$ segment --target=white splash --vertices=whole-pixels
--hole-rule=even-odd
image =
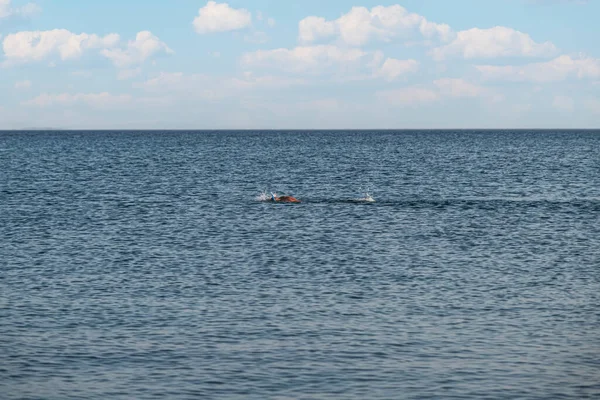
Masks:
[[[365,192],[363,196],[364,197],[357,198],[353,200],[357,202],[361,202],[374,203],[375,201],[375,200],[372,196],[372,195],[367,192]]]
[[[275,193],[268,194],[266,190],[264,191],[256,197],[256,200],[259,201],[263,202],[267,201],[271,201],[272,197],[273,196],[277,197],[277,194]]]

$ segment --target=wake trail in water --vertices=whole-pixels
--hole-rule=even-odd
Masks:
[[[449,208],[472,209],[487,209],[485,210],[520,207],[537,208],[542,207],[546,208],[569,207],[579,209],[591,209],[596,211],[600,210],[600,199],[596,197],[564,199],[544,198],[513,198],[509,197],[487,198],[421,198],[409,197],[398,199],[382,199],[376,200],[369,192],[359,196],[345,198],[327,197],[300,197],[301,203],[314,205],[333,204],[375,205],[385,207],[395,207],[417,209],[444,209]],[[264,191],[255,197],[255,201],[262,202],[272,202],[272,195],[277,196],[277,194]]]
[[[373,196],[370,193],[366,192],[365,193],[354,198],[343,199],[327,198],[301,198],[302,202],[315,203],[352,203],[356,204],[365,203],[374,203],[376,202]],[[269,193],[266,190],[254,197],[255,201],[262,202],[272,202],[274,197],[278,197],[277,193]]]

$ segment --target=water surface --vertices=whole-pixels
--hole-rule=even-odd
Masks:
[[[0,132],[0,397],[4,399],[186,399],[190,398],[263,399],[584,398],[600,394],[600,131],[531,131],[179,132]],[[264,190],[293,195],[304,201],[299,205],[271,204],[255,199]],[[370,204],[351,202],[368,190],[377,202]]]

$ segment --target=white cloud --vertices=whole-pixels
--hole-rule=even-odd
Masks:
[[[115,34],[110,34],[103,37],[93,34],[82,33],[76,34],[64,29],[57,29],[48,31],[24,31],[6,36],[3,41],[3,50],[8,64],[38,61],[42,60],[55,54],[58,54],[62,60],[72,59],[80,57],[83,52],[89,49],[109,48],[115,46],[119,40],[119,35]]]
[[[127,94],[119,95],[113,95],[106,92],[100,93],[90,93],[86,94],[82,93],[72,94],[65,93],[54,95],[43,93],[28,101],[21,103],[26,106],[47,107],[58,105],[73,105],[79,103],[83,103],[95,108],[112,108],[119,107],[132,101],[132,96]]]
[[[254,52],[243,54],[241,61],[242,65],[249,67],[273,67],[292,72],[317,73],[321,73],[328,68],[333,67],[348,67],[364,58],[368,53],[358,49],[345,49],[330,45],[319,45],[317,46],[301,46],[291,49],[282,48],[271,50],[261,50]]]
[[[140,64],[153,55],[159,52],[174,53],[171,49],[149,31],[142,31],[137,34],[135,39],[128,42],[125,48],[117,48],[120,38],[118,34],[113,33],[102,37],[95,34],[89,34],[85,33],[75,34],[65,29],[57,29],[48,31],[24,31],[6,36],[3,41],[3,49],[6,60],[3,64],[10,65],[29,62],[41,61],[57,54],[62,60],[79,58],[86,50],[99,49],[101,54],[110,59],[118,68],[124,68],[136,64]]]
[[[328,21],[322,17],[310,16],[300,21],[299,26],[299,40],[303,43],[310,43],[322,39],[334,36],[338,37],[345,43],[352,46],[361,46],[373,39],[384,41],[389,41],[395,38],[411,38],[416,32],[428,39],[436,39],[447,41],[452,39],[453,33],[448,25],[434,23],[415,13],[410,13],[404,8],[399,5],[393,5],[388,7],[382,6],[376,6],[370,10],[364,7],[353,7],[348,13],[333,21]]]
[[[582,79],[588,78],[593,79],[600,77],[600,60],[592,58],[574,58],[564,55],[548,62],[534,63],[522,66],[500,66],[480,65],[476,67],[485,79],[493,80],[545,82],[561,81],[571,77]]]
[[[570,97],[558,95],[554,97],[553,103],[553,107],[559,110],[565,111],[569,111],[569,112],[574,110],[574,100]]]
[[[126,80],[131,79],[137,76],[141,73],[141,69],[139,66],[138,68],[130,69],[124,69],[119,71],[117,76],[118,80]]]
[[[401,60],[390,58],[388,58],[378,69],[375,74],[375,75],[383,78],[390,81],[396,79],[402,75],[418,71],[419,67],[419,63],[415,60]]]
[[[22,80],[24,81],[19,81],[15,83],[14,87],[17,89],[27,89],[31,88],[32,84],[31,81],[27,80]]]
[[[435,102],[439,100],[440,96],[438,92],[429,89],[418,87],[409,87],[400,89],[380,91],[376,93],[376,97],[392,105],[401,106],[413,106]]]
[[[305,18],[299,22],[299,40],[303,43],[310,43],[324,37],[333,36],[336,32],[336,24],[333,22],[326,21],[325,18],[313,16]]]
[[[102,50],[101,54],[108,58],[119,68],[124,68],[136,64],[140,64],[153,55],[162,51],[168,54],[170,54],[174,52],[163,42],[149,31],[142,31],[137,33],[135,40],[130,40],[125,49],[114,48]]]
[[[15,16],[28,17],[36,14],[41,12],[41,8],[37,4],[33,3],[28,3],[21,7],[13,7],[11,4],[11,0],[0,0],[0,19],[6,18],[11,16]]]
[[[221,32],[237,30],[245,28],[251,25],[252,19],[251,13],[244,9],[236,9],[232,8],[226,3],[219,4],[214,1],[209,1],[205,7],[199,9],[199,15],[194,19],[193,24],[197,33],[202,34],[217,32]]]
[[[527,34],[505,27],[498,26],[490,29],[483,29],[475,28],[458,32],[455,39],[447,45],[435,48],[432,52],[433,58],[439,61],[454,56],[459,56],[467,59],[480,58],[491,58],[512,56],[531,57],[536,57],[549,56],[553,54],[557,51],[555,45],[550,42],[541,43],[537,43]]]

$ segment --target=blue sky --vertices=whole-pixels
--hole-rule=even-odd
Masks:
[[[600,128],[600,28],[596,20],[600,13],[600,0],[495,0],[313,1],[249,0],[207,1],[185,0],[86,0],[0,0],[0,111],[0,129],[47,127],[74,129],[247,129],[442,128]]]

